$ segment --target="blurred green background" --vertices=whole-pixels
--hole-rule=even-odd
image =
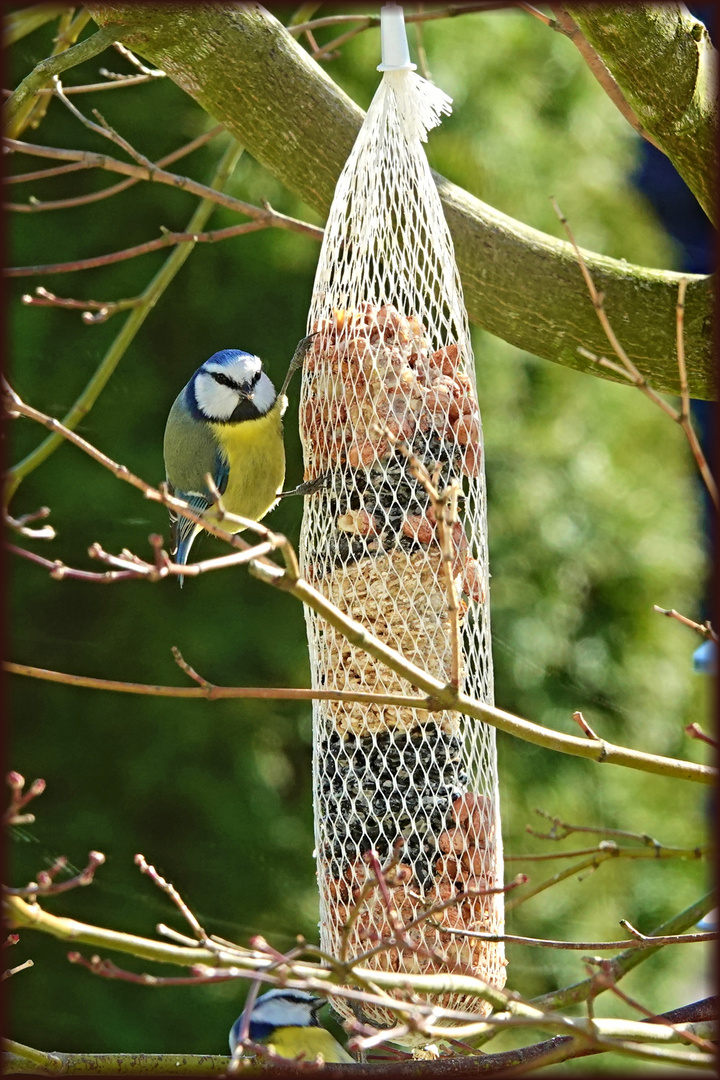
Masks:
[[[473,328],[486,449],[496,701],[501,707],[562,731],[579,733],[570,716],[577,708],[605,738],[648,751],[706,761],[703,745],[685,738],[683,726],[706,718],[705,682],[690,669],[696,636],[652,612],[654,602],[699,618],[706,571],[700,520],[700,492],[682,434],[636,391],[542,361]],[[132,864],[138,850],[176,885],[208,930],[243,942],[259,931],[284,950],[299,932],[316,941],[318,911],[312,852],[311,709],[307,703],[191,702],[132,697],[6,677],[13,718],[7,766],[47,781],[34,824],[12,830],[7,849],[12,884],[22,884],[62,853],[79,869],[92,848],[108,856],[93,885],[45,902],[54,913],[151,937],[159,920],[185,929],[167,901]],[[454,97],[454,112],[429,138],[431,165],[493,206],[537,228],[561,235],[548,196],[555,195],[583,246],[631,262],[673,269],[678,254],[629,178],[638,158],[638,139],[597,85],[571,43],[519,9],[426,23],[422,36],[433,80]],[[305,686],[309,679],[302,610],[296,602],[259,584],[242,568],[176,584],[53,582],[40,567],[8,555],[10,659],[49,668],[111,679],[187,685],[169,653],[173,644],[206,679],[226,685]],[[304,328],[319,246],[300,235],[270,230],[220,244],[199,245],[138,334],[79,433],[152,483],[163,479],[162,434],[170,404],[193,370],[216,349],[238,347],[258,352],[277,383]],[[241,1007],[245,984],[158,990],[101,980],[66,962],[63,943],[27,931],[10,959],[36,963],[12,981],[12,1037],[47,1050],[113,1052],[225,1052],[228,1029]],[[499,761],[505,849],[510,855],[551,850],[551,844],[525,834],[526,824],[544,830],[536,806],[574,823],[649,832],[667,845],[692,846],[706,838],[707,788],[560,756],[500,734]],[[166,258],[162,252],[93,271],[9,282],[10,377],[25,401],[61,417],[89,379],[126,316],[88,328],[76,312],[24,307],[19,298],[39,284],[62,296],[109,300],[137,295]],[[615,860],[520,905],[507,920],[510,933],[589,940],[617,939],[623,917],[645,932],[698,898],[708,886],[705,864]],[[90,542],[147,555],[150,532],[169,533],[164,511],[65,444],[23,483],[11,509],[16,516],[49,504],[58,539],[25,546],[75,567],[101,569],[86,556]],[[39,264],[110,252],[187,225],[196,200],[166,186],[141,184],[107,202],[47,213],[12,215],[7,246],[9,264]],[[168,79],[148,85],[73,98],[87,112],[95,106],[135,147],[156,160],[214,123]],[[670,1009],[704,995],[709,955],[697,947],[666,951],[634,971],[623,985],[652,1009]],[[583,954],[509,947],[509,986],[530,997],[584,977]],[[365,109],[378,82],[379,33],[372,29],[349,43],[326,70]],[[229,189],[239,197],[317,222],[316,216],[245,155]],[[53,101],[39,131],[23,136],[50,145],[112,151]],[[14,200],[62,198],[96,190],[114,179],[87,171],[10,189]],[[11,86],[51,51],[54,23],[7,49]],[[178,165],[178,171],[207,182],[227,142],[223,135]],[[25,419],[7,425],[9,464],[32,449],[45,432]],[[286,421],[289,483],[302,479],[294,382]],[[65,84],[99,81],[98,69],[130,70],[112,51],[66,74]],[[297,542],[302,511],[300,500],[285,500],[269,522]],[[535,883],[567,863],[508,863],[507,878],[523,869]],[[629,1015],[625,1006],[604,996],[596,1005],[600,1015]],[[202,536],[195,557],[222,553],[218,541]],[[234,224],[238,218],[218,208],[209,227]],[[43,161],[17,157],[14,171],[43,167]],[[582,835],[557,847],[587,847]],[[147,965],[111,957],[138,972]],[[613,1066],[593,1058],[592,1071]]]

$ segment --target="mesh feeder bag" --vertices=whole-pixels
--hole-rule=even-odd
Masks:
[[[449,97],[412,71],[399,7],[400,58],[388,63],[387,8],[383,8],[383,78],[337,185],[317,269],[308,329],[317,334],[304,366],[300,419],[306,481],[327,473],[326,486],[305,501],[300,550],[302,575],[344,612],[445,684],[451,676],[452,645],[447,586],[432,506],[424,488],[411,471],[408,452],[438,476],[437,487],[460,484],[458,519],[452,527],[452,571],[460,600],[462,689],[484,702],[492,702],[484,469],[472,350],[451,238],[423,147],[427,133],[451,107]],[[502,855],[494,729],[454,712],[427,712],[404,706],[318,701],[314,702],[314,802],[321,947],[336,956],[357,957],[387,940],[362,966],[402,973],[471,973],[500,988],[505,984],[503,944],[472,940],[462,931],[504,932],[503,894],[472,896],[412,928],[398,941],[380,888],[362,888],[374,874],[367,855],[372,849],[383,865],[398,853],[387,883],[398,920],[406,926],[431,906],[468,890],[484,890],[502,885]],[[408,682],[354,646],[306,607],[313,688],[409,695]],[[447,993],[432,1002],[483,1016],[491,1009],[481,998]],[[362,1018],[378,1027],[396,1024],[392,1012],[362,1005]],[[334,1006],[346,1019],[356,1015],[345,1000],[333,999]]]

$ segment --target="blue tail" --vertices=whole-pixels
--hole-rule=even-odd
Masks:
[[[189,553],[195,538],[201,530],[201,526],[196,525],[179,540],[177,549],[174,555],[174,561],[179,564],[183,565],[187,564]],[[184,582],[184,576],[178,574],[178,581],[181,588]]]

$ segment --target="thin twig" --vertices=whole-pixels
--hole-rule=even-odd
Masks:
[[[82,7],[76,15],[72,6],[64,12],[60,19],[58,33],[54,41],[50,62],[55,57],[65,54],[69,51],[69,47],[75,44],[80,34],[90,19],[90,13]],[[50,98],[42,92],[47,89],[47,85],[37,87],[34,94],[28,97],[12,124],[9,134],[19,134],[28,127],[35,129],[39,126],[47,111]]]
[[[710,843],[692,847],[682,848],[665,845],[659,845],[653,848],[652,855],[648,855],[645,849],[616,846],[614,854],[618,858],[665,858],[700,859],[713,853],[714,847]],[[504,862],[549,861],[563,859],[575,858],[592,854],[599,851],[609,850],[610,845],[606,842],[600,842],[602,844],[587,848],[562,851],[535,853],[527,853],[519,855],[503,854]],[[658,849],[661,854],[657,855]]]
[[[477,700],[436,678],[381,640],[361,624],[344,613],[299,575],[297,558],[287,538],[272,532],[261,524],[232,514],[225,514],[226,519],[252,531],[275,548],[283,558],[284,568],[265,558],[256,558],[249,565],[250,572],[262,581],[290,594],[307,604],[354,645],[360,647],[427,695],[434,708],[461,712],[534,743],[548,748],[601,762],[611,762],[644,771],[685,778],[707,784],[712,784],[717,773],[713,768],[688,761],[683,761],[553,731]],[[236,534],[222,529],[208,516],[197,514],[188,504],[169,495],[165,488],[155,489],[54,419],[27,405],[5,383],[9,416],[24,415],[34,419],[54,433],[79,447],[119,478],[141,490],[149,500],[165,504],[242,552],[250,546]]]
[[[259,207],[233,197],[186,177],[170,172],[149,162],[147,166],[122,161],[101,153],[60,149],[27,143],[14,139],[6,139],[6,145],[10,150],[53,159],[84,162],[88,168],[99,168],[140,180],[162,183],[206,199],[210,202],[274,226],[300,232],[320,240],[323,234],[322,229],[275,211],[269,204]],[[5,270],[6,276],[22,276],[25,267]],[[8,209],[18,209],[17,204],[10,204]]]
[[[515,5],[530,14],[537,19],[542,22],[547,26],[554,28],[554,21],[549,17],[529,3],[523,2],[523,0],[515,0]]]
[[[536,808],[534,812],[552,822],[552,830],[548,833],[541,833],[526,825],[526,832],[537,837],[556,841],[564,839],[574,833],[586,833],[634,840],[655,851],[670,850],[666,845],[662,845],[657,839],[646,833],[642,834],[630,831],[604,826],[591,826],[570,824],[540,808]]]
[[[685,408],[685,400],[680,411],[673,408],[652,388],[625,351],[615,333],[604,309],[602,293],[598,292],[589,269],[576,242],[574,235],[555,198],[551,198],[554,209],[566,232],[575,254],[593,304],[594,309],[609,343],[622,363],[622,368],[603,357],[598,357],[582,347],[577,350],[584,356],[614,371],[639,389],[656,405],[682,427],[708,492],[716,508],[720,508],[718,489]],[[687,397],[687,381],[685,372],[683,327],[684,317],[684,300],[687,280],[683,278],[679,282],[676,316],[677,336],[677,350],[681,388],[689,405]]]
[[[486,2],[458,4],[452,4],[443,8],[405,13],[404,20],[406,24],[454,17],[506,7],[506,3],[501,0],[486,0]],[[294,36],[329,26],[336,26],[360,21],[363,25],[356,31],[359,33],[366,29],[380,26],[380,16],[375,14],[356,14],[327,16],[294,25],[288,25],[287,31]]]
[[[690,403],[685,359],[684,326],[685,296],[688,282],[686,278],[681,278],[678,284],[678,298],[676,308],[676,346],[681,392],[681,408],[678,421],[684,432],[706,487],[717,510],[720,505],[717,486],[691,421],[690,414]]]
[[[41,61],[25,79],[21,82],[3,108],[3,127],[10,137],[14,138],[23,131],[25,119],[31,109],[37,90],[45,86],[53,75],[59,74],[92,58],[109,47],[112,43],[115,30],[111,27],[104,27],[81,43],[73,46],[56,55]]]
[[[209,938],[206,932],[174,886],[160,875],[156,868],[147,862],[142,854],[135,854],[134,862],[143,874],[149,876],[153,883],[171,899],[191,928],[195,936],[200,943],[207,946]]]
[[[28,527],[31,522],[46,518],[50,513],[50,508],[42,507],[37,511],[26,514],[16,519],[3,508],[3,522],[21,535],[34,539],[54,539],[56,535],[55,529],[50,525],[45,525],[38,529],[32,529]]]
[[[59,263],[10,268],[6,276],[17,277],[64,273],[110,265],[183,243],[212,243],[251,233],[272,226],[272,221],[256,220],[205,232],[181,233],[164,231],[161,237],[118,251],[103,255]],[[126,308],[138,306],[142,297],[124,303]]]
[[[624,950],[630,947],[641,948],[706,942],[720,940],[720,932],[657,936],[644,936],[640,938],[627,938],[615,941],[605,941],[577,942],[558,940],[533,938],[509,934],[493,934],[454,928],[441,924],[434,924],[445,933],[491,942],[501,942],[526,946],[564,950],[585,951]]]
[[[26,173],[20,173],[6,176],[3,181],[7,184],[30,182],[37,180],[51,178],[57,176],[84,170],[86,167],[81,161],[64,165],[50,167],[46,169],[36,170]]]
[[[38,882],[32,882],[25,887],[15,888],[2,885],[2,894],[25,898],[54,895],[69,891],[92,883],[95,872],[105,861],[105,855],[101,852],[91,851],[88,856],[88,862],[85,868],[69,879],[59,882],[53,881],[54,873],[50,871],[44,871],[38,874]],[[62,859],[62,863],[56,863],[55,872],[64,867],[66,860]]]
[[[115,301],[78,300],[73,298],[61,298],[38,285],[35,290],[35,295],[25,294],[21,297],[21,302],[27,306],[48,307],[82,311],[81,318],[86,325],[98,324],[104,322],[113,315],[119,312],[137,307],[142,303],[142,296]]]
[[[120,76],[116,75],[111,78],[111,74],[100,68],[101,74],[107,74],[107,81],[103,82],[77,85],[63,88],[66,95],[75,95],[117,89],[145,84],[152,81],[156,81],[161,77],[165,77],[165,72],[150,74],[124,75]],[[54,92],[53,87],[43,87],[36,92],[39,97],[52,96]],[[11,91],[5,91],[8,97]]]
[[[15,967],[4,971],[0,976],[0,981],[3,981],[25,970],[34,966],[34,962],[32,959],[28,959]]]
[[[694,630],[702,636],[718,643],[719,637],[708,620],[703,624],[698,623],[681,614],[674,609],[666,609],[654,604],[652,610],[665,616],[676,620],[682,624]]]
[[[698,723],[691,723],[684,728],[684,730],[690,737],[703,742],[717,749],[720,745],[720,742],[716,739],[706,734],[702,729]]]
[[[534,884],[520,896],[510,900],[505,905],[507,912],[559,883],[586,870],[591,872],[599,868],[601,864],[609,860],[620,858],[635,860],[640,859],[662,859],[679,858],[700,859],[711,853],[710,846],[700,846],[682,851],[660,847],[652,850],[645,848],[633,849],[629,848],[621,849],[613,841],[603,841],[593,853],[541,882]]]
[[[657,1014],[647,1008],[618,987],[612,973],[611,965],[606,961],[600,961],[599,966],[600,970],[595,974],[595,978],[602,987],[611,991],[615,996],[653,1022],[657,1022]],[[715,1053],[717,1049],[715,1045],[707,1040],[700,1038],[689,1031],[680,1029],[677,1024],[670,1023],[667,1025],[674,1029],[681,1040],[686,1040],[702,1050]]]
[[[64,426],[74,428],[80,421],[84,420],[136,334],[193,249],[194,245],[183,245],[173,250],[143,292],[143,302],[131,311],[90,379],[64,418]],[[63,443],[63,435],[54,432],[7,472],[3,505],[9,505],[23,479],[49,457]],[[214,171],[211,188],[223,189],[233,171],[243,151],[235,141],[231,140]],[[215,205],[208,200],[203,200],[196,208],[188,224],[188,231],[201,230],[208,220]]]
[[[311,701],[316,700],[339,701],[411,708],[426,710],[431,709],[431,704],[426,697],[386,694],[376,694],[364,691],[316,690],[301,688],[257,687],[227,687],[203,682],[202,688],[180,687],[135,683],[115,680],[95,678],[44,669],[8,661],[3,663],[3,669],[9,673],[77,687],[107,691],[159,697],[212,700],[245,699],[289,700]]]
[[[6,776],[6,782],[10,790],[10,804],[4,812],[1,819],[3,825],[15,825],[31,823],[35,820],[33,815],[20,813],[32,800],[42,794],[46,787],[45,779],[37,779],[31,783],[28,789],[24,792],[25,778],[16,771],[12,770]]]
[[[160,69],[149,68],[126,46],[122,42],[114,41],[113,48],[124,58],[142,74],[151,76],[156,78],[166,74]]]
[[[27,204],[8,204],[8,207],[18,212],[34,212],[66,208],[90,204],[118,194],[140,182],[141,177],[127,179],[98,191],[65,199],[41,201],[32,196]],[[223,124],[216,126],[161,158],[156,163],[157,167],[162,168],[186,156],[226,130]],[[70,164],[18,175],[27,181],[44,178],[59,173],[63,170],[70,171],[84,170],[90,167],[83,161]]]
[[[589,738],[597,740],[599,738],[585,719],[581,711],[575,711],[572,716],[575,721]]]

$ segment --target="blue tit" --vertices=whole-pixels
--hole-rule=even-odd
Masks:
[[[213,504],[204,479],[209,472],[222,497],[227,512],[259,521],[273,508],[279,498],[285,474],[285,457],[282,420],[287,404],[285,392],[292,373],[301,365],[314,336],[302,339],[296,349],[280,394],[276,392],[258,357],[244,351],[229,349],[215,353],[196,371],[176,399],[169,413],[164,436],[164,455],[168,488],[171,494],[186,501],[198,514],[204,514]],[[185,564],[194,540],[203,527],[171,511],[172,546],[170,551],[176,563]],[[228,522],[229,531],[240,532],[243,527]]]
[[[315,998],[304,991],[285,989],[273,989],[258,998],[251,1009],[248,1036],[251,1041],[263,1044],[281,1058],[294,1059],[302,1054],[307,1062],[315,1062],[319,1056],[325,1063],[355,1063],[353,1059],[325,1028],[321,1026],[317,1018],[317,1011],[326,1003],[324,998]],[[246,1015],[244,1011],[231,1028],[229,1039],[231,1054],[235,1054]]]

